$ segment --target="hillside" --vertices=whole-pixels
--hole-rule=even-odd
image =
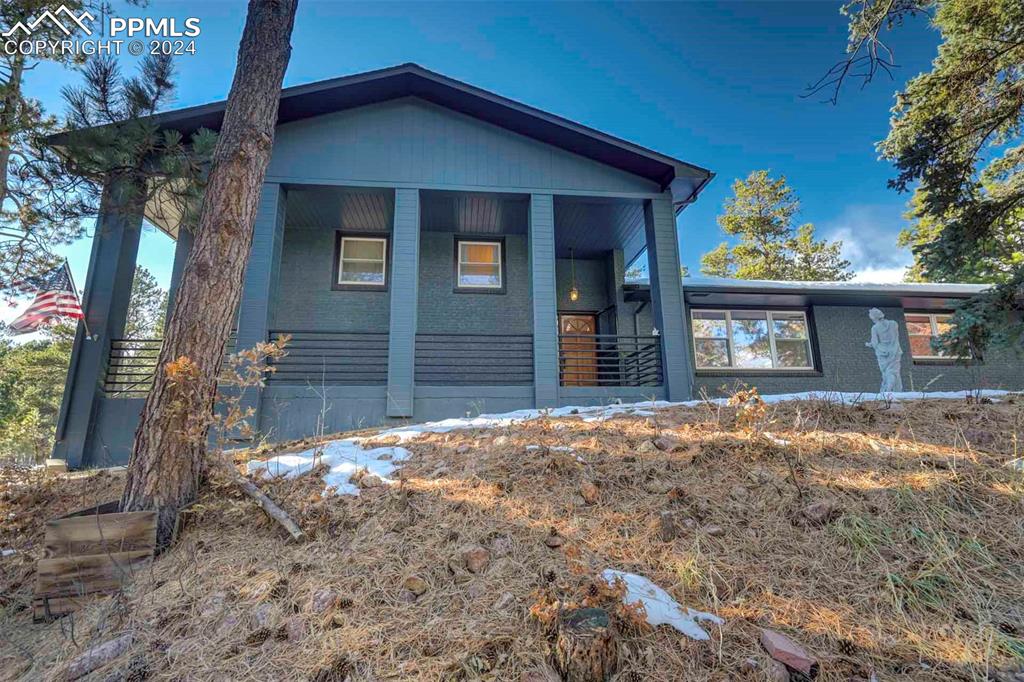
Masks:
[[[811,652],[819,665],[818,680],[1014,680],[1024,661],[1024,473],[1011,465],[1024,434],[1024,398],[1012,395],[999,399],[928,400],[843,406],[821,401],[695,406],[544,417],[520,423],[422,434],[399,443],[400,435],[369,436],[363,447],[406,447],[409,459],[393,458],[397,484],[368,477],[356,496],[325,494],[321,472],[259,483],[300,523],[310,540],[297,545],[234,488],[215,480],[189,514],[178,543],[117,598],[99,599],[85,611],[46,626],[30,623],[31,576],[46,518],[118,495],[118,479],[107,474],[67,482],[11,471],[0,482],[0,546],[17,552],[0,560],[0,675],[10,679],[59,679],[65,662],[96,644],[130,633],[128,651],[88,679],[545,680],[551,616],[561,607],[592,602],[613,609],[621,634],[619,680],[786,680],[760,643],[762,627],[785,634]],[[718,615],[725,624],[702,623],[711,639],[697,642],[666,626],[651,628],[635,612],[617,607],[620,595],[599,577],[609,567],[647,577],[684,606]]]

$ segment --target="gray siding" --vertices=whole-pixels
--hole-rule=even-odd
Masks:
[[[327,229],[288,228],[284,233],[278,289],[280,302],[276,308],[271,327],[276,329],[384,333],[389,332],[389,318],[391,287],[386,291],[332,291],[332,281],[334,269],[336,231]]]
[[[869,339],[871,324],[867,314],[870,307],[854,306],[813,306],[812,311],[817,339],[819,372],[813,375],[786,374],[760,375],[739,372],[710,374],[698,371],[695,393],[719,396],[733,392],[739,383],[757,387],[762,394],[770,394],[809,391],[877,392],[880,384],[880,375],[873,350],[863,345]],[[882,307],[886,317],[898,321],[902,331],[902,370],[904,391],[968,390],[981,388],[1018,389],[1024,386],[1024,364],[1010,353],[993,351],[987,354],[982,362],[968,365],[953,363],[938,365],[912,361],[902,308]],[[692,362],[692,343],[688,343],[688,353]]]
[[[267,180],[337,184],[378,183],[385,186],[414,186],[424,188],[477,188],[486,191],[505,189],[591,192],[600,193],[650,194],[659,191],[655,183],[416,98],[405,98],[278,126]]]
[[[505,293],[470,293],[454,291],[454,242],[456,235],[449,232],[423,231],[420,238],[420,293],[418,307],[418,332],[425,334],[506,334],[528,334],[532,331],[527,240],[523,235],[505,235],[506,285]]]
[[[570,259],[556,259],[556,280],[558,308],[559,312],[598,313],[609,305],[608,294],[606,286],[606,264],[604,260],[575,260],[576,285],[580,292],[580,298],[574,302],[569,300],[569,290],[572,285],[572,273],[573,265]]]

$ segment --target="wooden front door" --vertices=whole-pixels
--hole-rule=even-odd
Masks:
[[[594,386],[598,384],[597,340],[593,337],[597,332],[597,324],[595,315],[577,314],[559,314],[560,351],[563,386]]]

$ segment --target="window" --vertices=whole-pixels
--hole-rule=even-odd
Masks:
[[[386,271],[387,239],[382,237],[365,237],[339,236],[338,265],[336,284],[345,287],[369,287],[386,288]]]
[[[456,288],[467,290],[502,290],[504,286],[503,269],[503,241],[474,241],[456,240]]]
[[[804,311],[728,310],[711,310],[695,309],[690,312],[696,369],[747,369],[762,370],[813,369],[807,319]]]
[[[956,358],[933,347],[933,340],[950,329],[951,314],[907,313],[905,317],[909,339],[912,359],[941,359],[950,360]]]

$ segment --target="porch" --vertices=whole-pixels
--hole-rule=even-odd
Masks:
[[[668,259],[669,301],[679,302],[678,264],[671,204],[667,199],[514,194],[266,183],[235,334],[225,352],[288,335],[287,355],[274,363],[265,385],[249,399],[259,431],[277,441],[376,425],[398,418],[431,419],[528,408],[670,398],[687,390],[681,323],[675,335],[665,336],[662,312],[664,283],[651,267],[651,286],[626,286],[625,265],[644,250]],[[104,461],[117,461],[128,446],[134,423],[153,378],[161,340],[111,337],[90,342],[103,344],[92,423],[87,429],[85,451],[101,448]],[[179,274],[189,253],[190,234],[180,231],[173,270]],[[667,326],[682,320],[677,312]]]

